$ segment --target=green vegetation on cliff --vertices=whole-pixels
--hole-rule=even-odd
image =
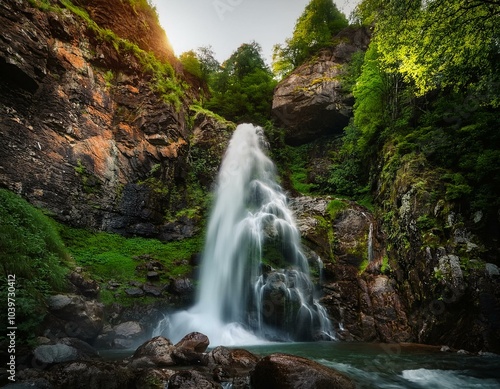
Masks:
[[[330,0],[311,0],[297,21],[294,29],[292,37],[287,39],[284,45],[275,45],[273,53],[273,70],[278,77],[282,77],[307,60],[318,51],[323,48],[331,45],[333,36],[348,25],[345,15],[337,9],[336,5]]]
[[[56,2],[49,0],[29,0],[31,5],[45,11],[58,12],[62,12],[65,8],[83,20],[88,28],[96,35],[97,39],[111,44],[119,56],[126,54],[130,54],[134,56],[142,67],[143,71],[151,76],[150,84],[152,89],[161,96],[165,102],[172,105],[178,110],[182,103],[186,91],[189,87],[186,83],[182,81],[176,73],[171,63],[164,59],[159,59],[158,55],[142,48],[135,42],[120,36],[113,30],[99,26],[92,18],[84,7],[77,6],[70,0],[63,0]],[[147,20],[154,25],[158,30],[161,29],[156,11],[152,4],[146,0],[129,0],[128,2],[135,13],[141,12],[148,16]]]
[[[45,298],[53,292],[64,290],[66,286],[66,280],[65,276],[72,263],[69,254],[58,233],[55,223],[49,218],[22,198],[7,190],[0,188],[0,261],[2,268],[2,276],[0,282],[0,298],[7,304],[8,287],[7,282],[9,276],[15,276],[14,294],[11,301],[15,304],[16,320],[15,326],[19,329],[18,340],[30,341],[34,338],[36,329],[43,319],[45,312]],[[7,318],[2,317],[2,323],[7,323]],[[3,309],[1,314],[6,316],[7,310]]]

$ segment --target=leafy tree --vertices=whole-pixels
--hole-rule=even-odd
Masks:
[[[203,47],[199,47],[196,51],[196,55],[200,63],[202,79],[208,82],[212,76],[220,70],[220,64],[215,57],[215,54],[211,46],[205,46]]]
[[[498,90],[500,63],[500,0],[419,0],[403,1],[363,0],[357,9],[358,20],[365,23],[375,23],[375,38],[378,43],[382,62],[389,71],[400,73],[406,82],[414,84],[421,95],[431,90],[447,87],[462,88],[473,88],[484,93],[491,94],[490,102],[496,105],[500,104]]]
[[[249,121],[259,124],[264,124],[270,117],[273,92],[276,83],[271,72],[262,58],[260,45],[255,42],[243,44],[224,62],[220,71],[214,74],[209,84],[212,92],[212,98],[207,102],[207,107],[225,118],[236,122]]]
[[[196,54],[192,49],[190,51],[182,53],[179,57],[180,62],[181,62],[185,70],[191,74],[201,79],[203,78],[202,72],[202,68],[201,63]]]
[[[286,39],[285,45],[275,45],[273,53],[273,71],[278,75],[283,76],[305,61],[320,49],[331,45],[333,36],[348,25],[346,17],[339,11],[334,3],[330,0],[311,0],[297,21],[291,38]]]

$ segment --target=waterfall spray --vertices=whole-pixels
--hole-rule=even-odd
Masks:
[[[167,336],[175,342],[189,332],[196,331],[206,334],[213,345],[237,345],[261,343],[264,339],[281,340],[309,340],[325,338],[331,339],[334,334],[325,310],[314,298],[314,287],[309,278],[309,267],[306,258],[301,249],[300,237],[292,212],[288,209],[286,196],[276,181],[275,166],[265,153],[266,146],[262,129],[249,124],[243,124],[238,126],[232,137],[218,176],[215,205],[210,216],[200,272],[200,285],[195,306],[188,310],[171,315]],[[280,265],[278,270],[270,266]]]

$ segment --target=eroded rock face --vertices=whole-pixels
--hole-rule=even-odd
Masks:
[[[402,342],[414,339],[414,335],[410,327],[405,307],[392,279],[387,275],[382,273],[382,263],[385,255],[384,238],[377,221],[368,210],[353,203],[332,198],[297,197],[291,201],[291,207],[296,214],[298,227],[307,245],[319,254],[323,262],[320,281],[323,295],[319,302],[326,308],[340,339],[353,340],[395,342]],[[329,206],[332,201],[338,210],[333,214]]]
[[[320,51],[314,59],[300,66],[278,84],[274,93],[272,109],[273,114],[278,120],[279,124],[285,128],[285,140],[291,144],[299,144],[308,142],[325,133],[340,133],[347,124],[352,112],[353,98],[342,88],[341,77],[345,70],[344,65],[348,63],[354,53],[366,49],[370,39],[367,29],[349,27],[338,34],[333,41],[338,43],[333,47]]]
[[[219,148],[224,148],[231,130],[202,115],[188,123],[189,106],[197,95],[198,87],[187,88],[178,106],[165,102],[154,90],[150,74],[145,73],[143,64],[132,54],[116,50],[112,43],[100,38],[86,26],[86,22],[67,10],[60,12],[42,11],[32,7],[26,2],[7,0],[0,3],[0,72],[8,76],[0,79],[0,184],[20,194],[34,204],[50,211],[58,219],[69,224],[107,230],[125,234],[172,240],[194,235],[198,232],[196,223],[186,218],[166,222],[167,209],[173,215],[187,205],[187,178],[191,168],[187,160],[196,161],[202,146],[217,155],[206,166],[209,171],[220,162]],[[116,0],[93,2],[81,0],[76,3],[83,7],[105,27],[112,28],[117,35],[134,40],[141,48],[148,50],[156,46],[157,56],[172,63],[179,83],[184,80],[182,71],[167,45],[157,46],[160,41],[166,43],[166,35],[153,31],[142,34],[150,16],[134,11],[129,3]],[[204,136],[205,128],[209,132],[216,131],[219,137],[211,144]],[[208,181],[204,172],[195,172],[196,179]],[[204,144],[195,144],[203,139]]]
[[[252,388],[259,389],[269,388],[278,389],[290,389],[294,388],[309,389],[354,389],[355,385],[349,378],[338,372],[316,362],[300,357],[286,354],[276,353],[268,356],[259,361],[251,374],[251,382]]]

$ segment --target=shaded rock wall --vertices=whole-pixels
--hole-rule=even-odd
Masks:
[[[440,245],[431,245],[422,238],[427,237],[418,220],[426,211],[421,190],[409,187],[407,192],[402,191],[398,218],[389,230],[368,210],[354,203],[329,197],[296,197],[291,202],[304,244],[320,256],[324,264],[319,281],[322,293],[321,303],[326,309],[340,338],[347,340],[395,342],[416,342],[449,346],[456,349],[499,352],[500,348],[500,270],[494,263],[485,263],[481,256],[480,240],[467,229],[457,215],[452,213],[448,220],[447,229],[450,239]]]
[[[341,339],[351,340],[394,342],[406,342],[414,339],[404,304],[398,293],[396,285],[383,264],[386,255],[385,238],[376,219],[369,210],[352,203],[332,198],[297,197],[292,201],[291,206],[296,213],[297,223],[305,244],[319,254],[324,264],[320,280],[322,295],[320,302],[327,310],[338,334]],[[336,206],[336,212],[332,212],[332,201]]]
[[[226,143],[232,129],[200,114],[195,120],[189,108],[198,88],[184,87],[180,107],[166,102],[154,91],[152,75],[146,72],[144,64],[131,52],[118,51],[112,40],[102,39],[79,17],[67,10],[45,12],[31,7],[28,1],[10,0],[0,3],[0,72],[0,184],[22,195],[33,203],[48,210],[58,219],[71,224],[137,235],[156,236],[167,240],[195,234],[196,227],[187,220],[177,220],[174,213],[191,205],[188,186],[194,182],[205,190],[209,184],[201,184],[190,166],[197,148],[195,139],[202,139],[205,131],[219,131],[214,143],[202,147],[218,149]],[[147,14],[141,14],[127,3],[116,0],[103,2],[79,2],[103,27],[115,29],[124,38],[138,38],[138,45],[147,50],[154,49],[161,60],[171,60],[177,72],[172,76],[179,85],[184,81],[182,70],[175,61],[164,32],[159,33]],[[207,164],[207,170],[220,162],[221,153]],[[165,216],[168,210],[172,216],[167,224]]]

